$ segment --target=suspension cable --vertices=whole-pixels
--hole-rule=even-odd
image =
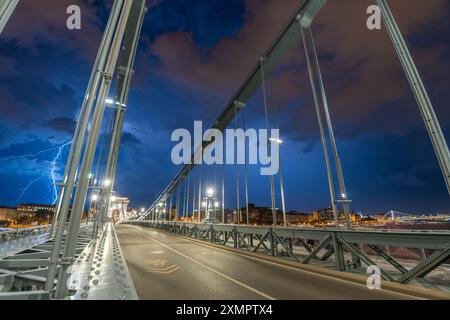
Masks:
[[[237,151],[238,153],[238,146],[236,143],[236,149],[235,147],[236,152],[235,156],[236,162],[236,198],[237,210],[236,208],[237,216],[237,224],[239,225],[241,220],[240,211],[240,186],[238,156]],[[237,114],[237,106],[235,103],[234,107],[235,127],[235,133],[238,127]]]
[[[263,98],[264,102],[265,120],[266,128],[267,132],[269,131],[269,127],[268,106],[265,79],[264,64],[264,60],[265,60],[262,56],[260,59],[260,64],[262,80]],[[270,189],[271,193],[272,211],[273,225],[275,226],[277,225],[277,221],[275,203],[275,196],[274,179],[272,170],[272,166],[270,166]],[[271,153],[272,149],[271,147],[271,143],[269,143],[270,156],[272,156]]]
[[[285,201],[284,188],[284,184],[282,171],[281,152],[281,144],[279,144],[278,149],[279,174],[280,184],[280,190],[282,206],[283,221],[283,225],[287,227],[286,212]],[[275,102],[275,98],[273,86],[273,81],[272,72],[270,72],[269,78],[270,82],[271,100],[274,116],[274,128],[278,130],[279,130],[279,126],[278,117],[277,107]]]

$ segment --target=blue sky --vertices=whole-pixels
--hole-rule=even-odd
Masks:
[[[162,0],[150,2],[136,62],[136,74],[131,92],[119,162],[116,192],[130,197],[135,207],[147,206],[180,168],[171,163],[171,132],[178,128],[193,129],[193,120],[204,120],[205,126],[211,124],[299,3],[295,0],[231,0]],[[338,3],[329,3],[319,15],[313,29],[317,43],[347,185],[354,210],[372,213],[395,210],[415,213],[449,211],[450,201],[432,148],[417,107],[385,31],[368,31],[365,27],[365,9],[372,1],[345,0]],[[112,1],[22,0],[0,39],[0,205],[16,205],[17,201],[47,203],[55,199],[49,173],[60,146],[70,140],[110,6]],[[281,135],[284,141],[281,152],[288,210],[308,211],[330,205],[323,157],[300,40],[279,63],[273,73],[274,100],[279,110]],[[450,77],[449,2],[444,0],[430,2],[401,0],[394,3],[392,9],[409,44],[447,138],[450,130],[450,111],[448,107]],[[257,167],[251,168],[250,201],[262,205],[270,205],[268,178],[259,177]],[[263,112],[262,96],[259,89],[249,104],[246,113],[250,125],[261,128]],[[70,31],[65,28],[65,7],[75,3],[82,7],[82,31]],[[226,202],[229,208],[235,204],[233,168],[228,168]],[[62,174],[67,148],[55,162],[57,175]],[[22,192],[30,182],[37,179],[28,190]],[[278,192],[277,206],[281,205]],[[43,150],[50,151],[34,155]]]

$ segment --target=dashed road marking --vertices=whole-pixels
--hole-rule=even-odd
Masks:
[[[214,269],[180,252],[175,249],[172,248],[145,234],[140,232],[133,229],[132,231],[151,240],[152,241],[164,247],[193,262],[224,278],[233,282],[259,295],[269,300],[275,300],[277,299],[273,297],[256,289],[245,284],[233,278]]]

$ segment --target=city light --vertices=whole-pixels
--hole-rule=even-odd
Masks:
[[[93,202],[94,201],[97,201],[99,197],[98,198],[98,194],[93,194],[91,198]]]
[[[216,202],[214,203],[215,207],[219,207],[219,202]]]
[[[108,99],[105,99],[105,103],[109,105],[110,105],[114,104],[114,100],[110,98],[106,98]]]
[[[206,202],[202,202],[202,207],[206,207]]]
[[[343,199],[346,199],[346,195],[347,194],[343,193],[341,195]]]
[[[111,201],[114,201],[112,202],[116,201],[117,198],[115,196],[111,196]]]
[[[213,188],[209,188],[207,191],[207,195],[210,196],[212,196],[214,193],[214,189]]]
[[[141,208],[141,212],[144,213],[145,212],[145,208]]]
[[[111,180],[107,179],[106,179],[103,184],[105,187],[109,187],[111,184]]]

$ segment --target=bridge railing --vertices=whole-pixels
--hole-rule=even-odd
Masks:
[[[46,240],[48,236],[50,225],[41,226],[29,228],[19,229],[11,231],[1,232],[0,235],[0,258],[2,258],[24,249],[28,246],[30,246]]]
[[[33,227],[29,228],[17,229],[9,231],[1,232],[0,233],[0,243],[5,241],[9,241],[13,239],[37,235],[48,232],[50,225],[45,225],[41,226]]]
[[[317,228],[277,227],[221,224],[209,224],[161,221],[130,221],[126,223],[154,228],[175,234],[248,251],[286,258],[304,264],[322,264],[330,266],[330,262],[338,271],[367,272],[363,265],[369,266],[379,266],[382,277],[386,280],[404,283],[408,283],[414,280],[419,283],[425,281],[424,277],[444,263],[450,262],[450,232],[442,231],[376,230],[348,230]],[[395,253],[399,250],[410,255],[408,259]]]

